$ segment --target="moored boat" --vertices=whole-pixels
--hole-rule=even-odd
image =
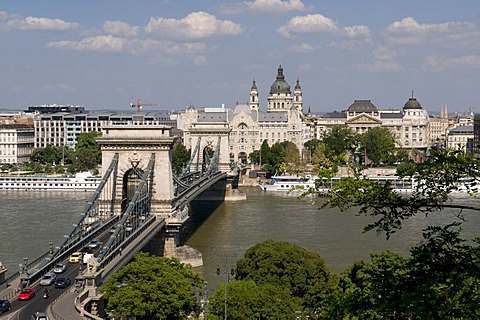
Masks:
[[[30,191],[28,190],[49,191],[55,190],[68,191],[95,191],[101,182],[101,178],[90,176],[92,175],[78,174],[74,177],[62,177],[40,176],[0,176],[0,189],[7,190],[23,190]]]

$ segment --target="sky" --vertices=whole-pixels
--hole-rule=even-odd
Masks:
[[[0,109],[25,109],[32,105],[55,104],[81,105],[90,111],[101,110],[132,111],[130,104],[139,101],[144,105],[142,112],[154,112],[158,110],[181,110],[191,105],[196,108],[224,106],[232,108],[237,104],[247,104],[253,79],[259,90],[260,109],[265,111],[270,87],[275,80],[279,65],[283,66],[285,78],[293,89],[298,78],[303,92],[304,110],[319,113],[345,110],[357,99],[368,99],[380,109],[402,108],[409,98],[415,97],[429,113],[438,113],[444,104],[450,113],[480,112],[480,0],[227,0],[88,0],[76,1],[54,0],[1,0],[0,5]]]

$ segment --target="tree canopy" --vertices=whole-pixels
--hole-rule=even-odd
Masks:
[[[191,150],[186,148],[184,145],[179,143],[173,148],[172,155],[172,169],[174,173],[174,174],[179,175],[181,174],[185,166],[189,161],[191,156]]]
[[[308,251],[301,247],[285,242],[278,242],[271,240],[267,240],[248,249],[245,253],[244,258],[237,262],[237,279],[242,280],[251,280],[258,284],[270,284],[289,289],[293,297],[300,298],[304,310],[311,314],[321,311],[323,302],[330,294],[337,283],[337,279],[335,275],[331,273],[318,253]]]
[[[122,318],[135,317],[140,320],[145,319],[184,319],[196,309],[195,289],[200,289],[203,285],[202,279],[191,270],[190,266],[180,263],[177,259],[152,256],[145,253],[138,253],[133,260],[119,271],[108,278],[105,283],[100,289],[106,300],[106,310],[112,310],[113,316]]]

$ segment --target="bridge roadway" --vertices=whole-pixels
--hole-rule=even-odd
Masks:
[[[83,264],[73,264],[67,262],[67,270],[62,274],[57,274],[57,277],[68,277],[71,281],[71,285],[65,289],[55,289],[53,285],[49,286],[40,286],[38,281],[30,287],[35,289],[36,293],[35,297],[28,301],[16,301],[17,294],[16,289],[20,284],[20,279],[12,282],[8,288],[0,292],[1,297],[7,296],[11,302],[12,310],[1,315],[0,320],[23,320],[30,319],[33,313],[38,312],[46,312],[50,319],[67,320],[86,319],[80,316],[80,312],[81,306],[78,299],[80,289],[75,286],[75,279],[81,272],[80,267],[85,268]],[[111,258],[109,262],[101,272],[101,278],[105,279],[111,274],[119,270],[125,264],[159,232],[165,227],[165,220],[153,218],[149,225],[143,230],[142,236],[137,238],[125,245],[122,252]],[[97,238],[104,244],[110,236],[110,231],[106,231]],[[43,299],[43,292],[45,288],[49,289],[50,295],[48,299]],[[97,255],[100,249],[96,249],[93,254]]]
[[[29,319],[34,312],[43,311],[50,315],[51,319],[62,319],[67,320],[84,319],[79,315],[80,307],[80,301],[87,304],[89,299],[88,294],[80,293],[83,289],[75,286],[75,279],[79,274],[79,265],[69,265],[67,272],[63,275],[71,279],[72,285],[66,289],[50,289],[51,295],[49,299],[42,299],[43,287],[39,286],[38,281],[31,285],[38,293],[31,301],[16,301],[17,289],[20,284],[20,279],[13,280],[7,288],[0,292],[0,297],[7,297],[12,303],[12,310],[0,316],[0,320],[9,319],[22,320]],[[104,267],[99,271],[102,281],[112,273],[117,271],[124,265],[158,233],[167,226],[167,222],[162,218],[150,216],[136,229],[132,233],[121,245],[122,251],[117,247],[100,262]],[[175,198],[172,205],[179,211],[199,195],[221,180],[227,177],[226,173],[216,172],[201,178]],[[188,217],[169,217],[168,224],[178,230]],[[110,237],[110,228],[96,237],[105,245]],[[218,199],[225,196],[225,189],[223,192],[215,191],[206,196]]]

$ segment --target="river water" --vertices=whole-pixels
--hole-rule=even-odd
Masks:
[[[427,224],[444,224],[453,220],[454,211],[450,210],[426,218],[421,216],[414,217],[406,221],[402,230],[394,235],[387,241],[383,235],[378,235],[374,232],[362,233],[363,227],[370,221],[368,217],[357,216],[354,209],[342,213],[337,209],[327,209],[319,210],[320,204],[308,199],[299,199],[293,195],[281,193],[265,193],[257,187],[240,188],[248,195],[246,201],[222,202],[214,210],[212,204],[195,206],[192,223],[188,224],[183,239],[186,245],[196,248],[203,253],[203,267],[196,268],[208,281],[210,288],[222,282],[223,278],[216,275],[216,269],[226,270],[232,268],[236,260],[242,257],[245,250],[259,242],[269,239],[289,242],[319,253],[330,270],[338,274],[358,260],[368,260],[370,253],[388,250],[408,256],[410,247],[421,240],[421,231]],[[92,193],[72,192],[52,192],[0,191],[0,260],[9,270],[7,275],[18,270],[18,265],[25,258],[32,259],[49,250],[49,242],[59,243],[82,211]],[[480,223],[480,213],[464,212],[469,222],[464,225],[463,235],[467,238],[479,237]],[[480,204],[480,200],[463,198],[462,203]]]

